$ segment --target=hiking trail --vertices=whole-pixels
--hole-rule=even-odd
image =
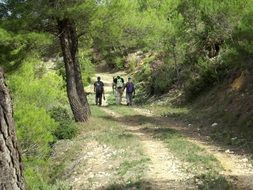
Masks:
[[[98,125],[105,125],[108,120],[113,123],[109,123],[104,132],[99,135],[112,131],[114,125],[120,126],[123,130],[122,137],[132,137],[136,138],[143,152],[140,154],[148,158],[147,162],[141,165],[142,159],[139,163],[138,158],[134,158],[134,153],[130,153],[129,155],[133,154],[133,160],[141,166],[135,165],[131,166],[128,157],[124,157],[129,147],[117,149],[105,143],[101,143],[96,135],[96,131],[87,132],[86,129],[82,131],[79,136],[72,140],[64,141],[57,143],[55,147],[54,161],[63,162],[62,157],[70,156],[65,163],[64,173],[62,177],[74,190],[90,189],[92,190],[127,189],[131,190],[140,189],[162,190],[173,189],[198,189],[199,185],[194,172],[189,170],[189,163],[180,159],[172,152],[169,149],[163,141],[158,138],[154,138],[152,134],[145,132],[146,126],[142,121],[143,117],[151,119],[155,116],[156,120],[151,124],[153,128],[158,128],[160,122],[167,128],[175,130],[184,136],[186,140],[204,149],[216,158],[224,169],[220,174],[224,176],[239,189],[253,190],[253,168],[245,156],[228,153],[221,148],[214,145],[200,137],[198,133],[194,133],[188,128],[179,123],[172,122],[167,118],[156,116],[148,110],[139,108],[127,108],[130,112],[132,111],[139,114],[133,119],[126,118],[124,114],[116,111],[108,105],[107,99],[111,96],[112,90],[111,84],[113,76],[122,75],[127,76],[123,73],[99,73],[95,76],[100,76],[105,85],[105,94],[106,100],[103,104],[103,106],[98,109],[106,114]],[[93,92],[93,84],[85,90],[89,92]],[[89,99],[94,102],[93,96]],[[120,176],[119,177],[119,173],[124,173]],[[130,171],[134,168],[136,170]],[[128,185],[121,185],[126,183]]]

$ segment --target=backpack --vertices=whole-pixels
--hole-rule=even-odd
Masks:
[[[131,82],[129,82],[126,87],[126,92],[129,93],[133,93],[134,91],[134,84]]]
[[[95,84],[95,88],[97,93],[102,93],[103,91],[103,83],[101,82],[96,82]]]
[[[119,88],[123,88],[124,84],[123,83],[122,78],[117,78],[117,80],[116,87]]]

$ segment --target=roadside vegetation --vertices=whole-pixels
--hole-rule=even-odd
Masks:
[[[77,123],[75,123],[68,104],[65,91],[63,78],[58,73],[48,66],[49,63],[41,61],[35,55],[34,57],[25,59],[18,70],[8,75],[8,83],[13,97],[14,107],[14,118],[16,122],[17,136],[21,146],[24,163],[26,180],[28,189],[47,189],[51,188],[50,181],[50,176],[53,171],[51,169],[51,163],[49,159],[52,152],[52,145],[57,141],[61,139],[70,139],[76,135],[78,131]]]

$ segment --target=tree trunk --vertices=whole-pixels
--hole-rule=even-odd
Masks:
[[[90,113],[89,105],[87,99],[87,95],[84,90],[81,74],[81,71],[77,56],[78,48],[78,39],[75,27],[74,22],[69,19],[64,19],[62,20],[58,20],[58,24],[59,36],[63,55],[65,66],[66,75],[67,91],[69,102],[76,122],[84,122],[88,120]]]
[[[23,169],[21,163],[21,156],[17,142],[14,123],[12,111],[11,99],[6,85],[5,85],[3,73],[2,69],[0,67],[0,190],[24,190],[25,188],[23,174]]]
[[[77,74],[75,74],[77,86],[77,92],[79,96],[83,106],[84,106],[85,112],[89,117],[91,113],[90,110],[87,98],[87,95],[84,90],[82,79],[80,64],[79,65],[78,59],[76,59],[75,64],[75,73]]]

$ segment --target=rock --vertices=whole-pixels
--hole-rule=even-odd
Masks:
[[[192,125],[193,124],[188,124],[188,127],[191,127]]]
[[[249,159],[246,158],[242,159],[242,162],[248,162],[248,160]]]
[[[214,123],[210,126],[215,127],[219,124],[218,123]]]
[[[228,148],[225,152],[225,153],[232,154],[235,152],[229,150]]]

